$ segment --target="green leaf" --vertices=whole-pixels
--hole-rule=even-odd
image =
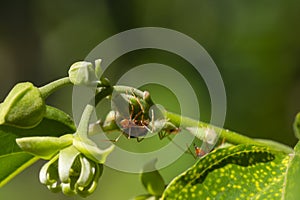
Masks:
[[[234,199],[245,199],[249,198],[254,199],[281,199],[283,192],[283,185],[285,180],[286,170],[290,157],[285,154],[272,151],[265,147],[250,145],[237,145],[218,149],[201,158],[195,165],[177,177],[169,184],[162,197],[162,199]]]
[[[140,178],[143,185],[150,195],[157,196],[161,196],[165,188],[165,183],[162,176],[161,175],[156,169],[155,166],[156,161],[157,163],[157,159],[155,159],[151,161],[144,166],[143,173],[141,173]]]
[[[59,136],[75,132],[76,128],[72,120],[69,115],[58,109],[48,106],[47,107],[45,116],[41,122],[36,127],[29,129],[23,129],[9,126],[1,125],[0,128],[0,167],[0,188],[19,173],[25,169],[38,160],[38,158],[31,155],[22,151],[16,143],[16,138],[24,137],[29,136]]]
[[[283,189],[284,193],[283,192],[284,199],[291,200],[296,200],[300,199],[300,191],[299,193],[300,185],[300,142],[298,142],[295,148],[295,153],[291,155],[291,159],[289,163],[287,172],[286,176],[285,188]]]
[[[17,153],[12,153],[0,156],[0,167],[1,165],[0,174],[0,187],[2,187],[4,185],[22,171],[37,161],[39,159],[36,157],[34,157],[24,152],[15,152]]]

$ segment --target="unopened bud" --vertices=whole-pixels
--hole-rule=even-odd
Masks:
[[[20,83],[16,85],[10,92],[0,107],[0,125],[6,125],[13,126],[21,128],[30,128],[34,127],[40,123],[43,118],[46,111],[46,105],[38,88],[33,85],[32,83],[28,82],[23,82],[25,83]]]
[[[68,72],[70,81],[75,85],[82,85],[91,86],[97,84],[97,80],[98,82],[96,75],[95,70],[92,63],[84,61],[80,61],[75,63],[70,67],[70,68]]]

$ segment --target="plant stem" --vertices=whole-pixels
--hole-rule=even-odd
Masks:
[[[190,127],[209,128],[213,128],[219,135],[219,139],[221,140],[225,139],[227,143],[236,144],[251,144],[255,145],[266,146],[275,151],[283,152],[288,154],[293,152],[293,150],[289,147],[283,144],[264,140],[257,140],[250,138],[229,130],[213,126],[203,122],[199,121],[173,113],[166,111],[165,110],[164,114],[167,119],[176,126],[179,127],[179,126],[185,128]]]
[[[96,106],[100,101],[106,97],[110,96],[111,95],[113,91],[113,87],[109,86],[107,87],[97,89],[96,94],[94,99],[95,103]],[[91,104],[93,101],[94,100],[91,100]]]
[[[41,93],[43,98],[45,99],[51,94],[62,87],[67,85],[71,84],[70,79],[69,81],[69,77],[65,77],[60,79],[59,79],[49,83],[39,88],[39,89]]]

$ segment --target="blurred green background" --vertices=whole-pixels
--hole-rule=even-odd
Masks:
[[[89,52],[99,43],[109,37],[122,31],[134,28],[148,26],[163,27],[179,31],[191,37],[200,43],[208,52],[220,70],[225,85],[227,96],[227,114],[225,127],[252,137],[269,138],[293,146],[296,140],[293,134],[292,125],[295,114],[300,110],[300,36],[300,4],[297,0],[285,1],[276,0],[270,1],[198,1],[194,0],[186,1],[175,0],[155,1],[100,1],[92,0],[64,1],[29,0],[25,1],[1,1],[0,23],[1,27],[0,34],[0,99],[2,100],[17,82],[30,81],[39,86],[66,75],[68,68],[73,62],[84,59]],[[61,194],[53,194],[38,182],[38,171],[42,163],[38,163],[17,177],[0,190],[0,199],[23,200],[41,199],[45,200],[56,199],[62,200],[73,199],[81,199],[77,197],[66,197]],[[137,174],[127,174],[106,168],[103,176],[100,181],[97,191],[86,199],[128,199],[138,194],[145,193]],[[114,81],[130,68],[139,64],[151,62],[162,63],[184,71],[186,76],[193,76],[189,65],[177,56],[169,53],[156,50],[141,50],[124,55],[113,64],[109,77]],[[48,103],[57,106],[71,114],[71,97],[72,87],[63,90],[50,97]],[[192,84],[197,91],[201,106],[201,119],[206,122],[210,117],[210,104],[206,90],[200,80],[198,86],[196,80]],[[164,171],[167,180],[183,169]],[[168,99],[161,98],[161,104],[172,110],[176,105],[163,105]]]

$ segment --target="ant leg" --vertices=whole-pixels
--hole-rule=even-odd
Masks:
[[[134,107],[132,103],[131,102],[129,103],[131,107],[130,113],[130,117],[129,119],[131,122],[133,115],[134,111]]]
[[[113,141],[117,142],[122,135],[122,133]]]
[[[171,140],[168,136],[170,135],[170,133],[166,131],[160,131],[158,132],[159,138],[160,140],[165,139],[163,138],[168,137],[169,140],[171,141]]]
[[[152,134],[154,131],[154,121],[155,123],[154,118],[154,112],[152,108],[151,112],[151,116],[152,130]]]
[[[144,138],[144,137],[139,138],[141,137],[137,137],[136,140],[137,138],[137,142],[141,142]]]
[[[127,129],[128,127],[128,134],[127,138],[130,139],[131,135],[131,126],[130,121],[131,123],[134,111],[134,106],[133,105],[129,100],[130,107],[131,105],[131,109],[130,116],[128,125]]]
[[[160,139],[161,140],[166,137],[168,138],[170,142],[171,142],[185,153],[192,155],[195,160],[197,158],[192,151],[188,145],[186,143],[187,149],[187,150],[184,149],[179,145],[172,140],[167,132],[163,131],[159,131],[161,132],[158,132],[158,135]]]
[[[128,130],[129,128],[128,135],[127,139],[130,139],[131,135],[131,125],[130,127],[129,125]]]
[[[126,91],[126,96],[128,103],[130,106],[129,111],[130,111],[129,115],[129,119],[131,122],[134,112],[134,106],[130,100],[130,98],[128,96],[128,91]]]
[[[132,121],[136,120],[136,118],[142,114],[142,111],[141,111],[139,112],[138,112],[132,120],[134,120]],[[142,122],[144,119],[143,118],[143,114],[142,117]]]
[[[139,105],[142,111],[143,114],[145,111],[143,106],[140,101],[138,97],[137,98],[133,91],[133,88],[131,91],[133,97],[135,98]]]
[[[148,132],[153,133],[154,133],[154,114],[152,109],[152,119],[151,124],[152,122],[151,129],[143,123],[144,121],[144,117],[143,119],[144,115],[142,115],[142,120],[141,121],[143,125],[143,129],[144,127]],[[137,114],[142,114],[140,112]]]
[[[119,138],[122,136],[122,132],[118,137],[112,140],[111,139],[105,140],[103,141],[109,141],[114,143],[118,142]]]
[[[159,131],[158,134],[160,140],[162,140],[163,139],[163,135],[162,131]]]
[[[171,139],[169,135],[165,136],[168,138],[170,142],[171,142],[180,149],[184,152],[186,152],[186,150],[184,149],[179,145]],[[188,147],[189,151],[190,151],[190,150]],[[193,154],[192,153],[192,155],[193,155]]]
[[[187,151],[184,152],[187,153],[193,156],[195,160],[197,158],[188,145],[189,144],[186,144],[187,148]]]
[[[153,131],[149,129],[146,125],[143,125],[143,129],[144,127],[148,132],[153,133]]]

